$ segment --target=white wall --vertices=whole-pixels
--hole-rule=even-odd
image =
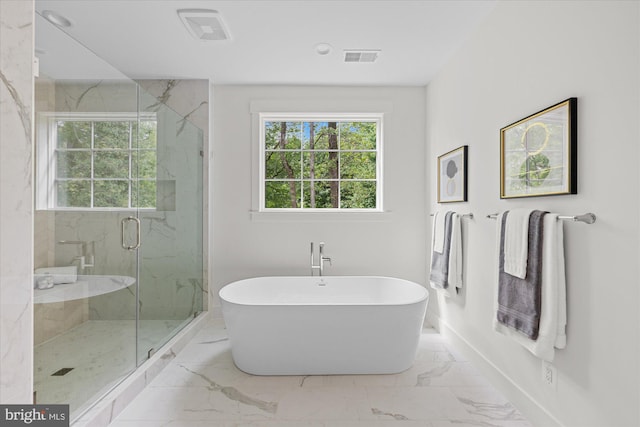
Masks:
[[[500,2],[497,8],[427,88],[427,150],[432,210],[436,208],[435,167],[437,155],[464,144],[469,144],[469,203],[452,205],[456,210],[477,214],[466,226],[466,299],[461,303],[438,299],[443,332],[466,349],[536,425],[597,426],[640,426],[638,319],[639,200],[638,181],[640,96],[639,5],[638,1],[603,1],[509,2]],[[486,214],[518,207],[535,207],[567,214],[597,213],[596,224],[566,223],[564,228],[568,287],[568,309],[567,348],[557,352],[554,363],[559,375],[556,391],[541,382],[541,362],[509,339],[492,331],[493,309],[495,222],[484,218]],[[572,96],[578,97],[578,195],[500,201],[499,196],[499,128]]]
[[[213,284],[214,304],[218,304],[217,291],[223,285],[242,278],[269,275],[309,275],[309,242],[326,241],[325,253],[333,259],[333,265],[326,268],[326,275],[385,275],[401,277],[424,284],[426,265],[426,223],[425,216],[426,196],[424,166],[424,88],[393,88],[216,86],[214,102],[214,213]],[[354,221],[345,213],[340,220],[323,218],[306,221],[268,219],[252,217],[252,128],[250,105],[252,101],[270,101],[284,106],[305,103],[320,109],[358,103],[367,106],[378,103],[388,105],[391,110],[384,118],[384,206],[387,213],[380,215],[381,219]]]
[[[32,401],[32,390],[33,306],[32,302],[33,240],[32,168],[33,92],[33,34],[34,6],[32,1],[2,0],[0,4],[0,403],[7,404],[27,403]]]

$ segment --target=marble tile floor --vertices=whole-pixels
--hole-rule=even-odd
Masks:
[[[36,346],[34,350],[34,389],[37,393],[37,403],[50,404],[69,404],[72,419],[103,394],[120,381],[135,368],[136,350],[135,320],[89,320],[62,334]],[[140,332],[140,349],[150,348],[175,332],[183,322],[179,320],[142,320]],[[74,368],[65,375],[53,376],[52,374],[63,368]]]
[[[487,427],[531,427],[530,423],[433,329],[425,329],[421,337],[418,354],[413,367],[402,373],[391,375],[281,376],[251,376],[237,369],[233,363],[229,344],[222,319],[215,318],[204,326],[177,356],[129,405],[109,426],[114,427],[383,427],[391,426],[412,427],[476,426]]]

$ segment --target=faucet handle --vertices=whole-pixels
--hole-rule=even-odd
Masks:
[[[322,260],[325,262],[329,262],[330,265],[332,265],[332,261],[330,257],[322,257]]]
[[[79,261],[79,270],[83,270],[86,266],[85,261],[85,257],[84,255],[82,256],[77,256],[73,259]]]

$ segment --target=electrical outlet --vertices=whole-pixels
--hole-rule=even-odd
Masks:
[[[557,389],[557,369],[550,362],[542,360],[542,378],[545,383],[554,389]]]

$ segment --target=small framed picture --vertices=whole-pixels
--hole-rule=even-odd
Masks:
[[[468,146],[465,145],[442,155],[438,157],[437,199],[438,203],[463,202],[467,202],[467,172]]]
[[[501,174],[500,195],[501,199],[539,196],[577,194],[577,97],[568,99],[522,119],[500,130]]]

